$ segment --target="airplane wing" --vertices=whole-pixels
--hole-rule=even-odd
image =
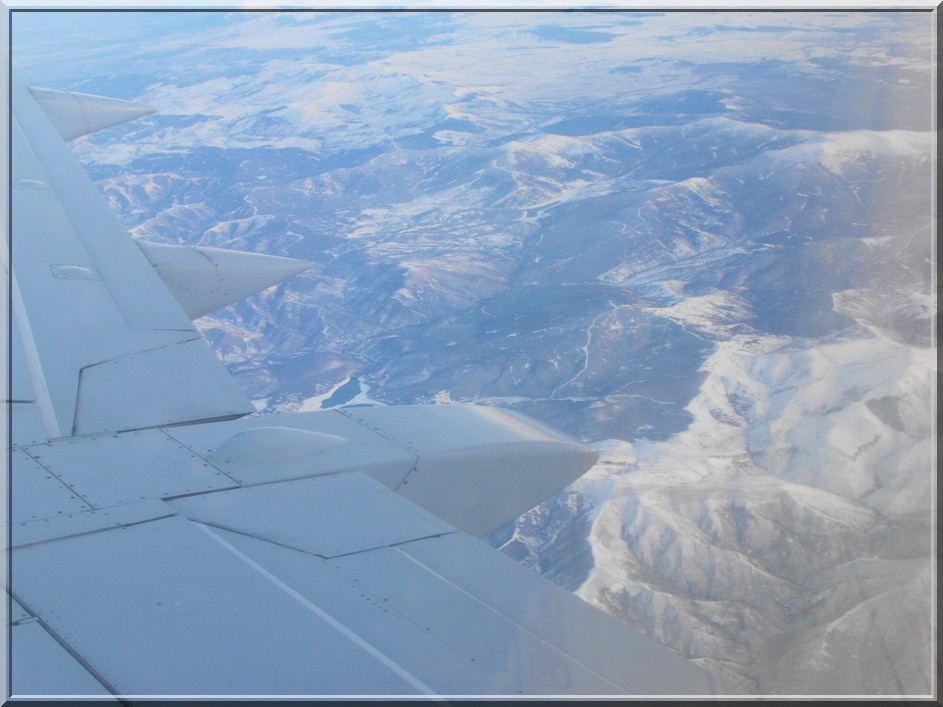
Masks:
[[[259,417],[190,321],[307,267],[296,260],[218,250],[138,243],[125,232],[63,141],[148,112],[141,106],[88,95],[30,88],[12,78],[10,279],[12,291],[9,577],[10,692],[11,696],[273,696],[710,694],[719,691],[711,675],[666,648],[619,623],[478,540],[579,477],[595,460],[594,450],[522,415],[498,409],[463,405],[336,409]]]

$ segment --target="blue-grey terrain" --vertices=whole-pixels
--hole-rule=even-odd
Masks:
[[[654,13],[235,13],[14,13],[13,64],[27,83],[127,98],[155,106],[155,115],[74,142],[75,151],[133,236],[153,241],[227,247],[309,259],[313,269],[267,292],[199,320],[198,325],[263,414],[336,405],[470,402],[518,409],[599,447],[601,460],[583,479],[490,538],[492,543],[620,619],[687,655],[740,689],[759,694],[928,694],[932,688],[932,523],[935,451],[935,256],[932,237],[931,59],[934,16],[928,13]]]

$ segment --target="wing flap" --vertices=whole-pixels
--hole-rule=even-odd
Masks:
[[[164,426],[177,423],[229,419],[254,411],[254,407],[245,405],[246,398],[200,336],[188,340],[178,341],[149,350],[139,351],[106,361],[85,366],[80,370],[73,433],[81,435]],[[179,394],[168,396],[168,389]]]

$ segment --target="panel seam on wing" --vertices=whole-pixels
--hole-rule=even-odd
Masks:
[[[184,513],[178,513],[196,525],[204,525],[209,527],[247,537],[276,546],[295,551],[324,560],[332,560],[344,558],[385,548],[394,548],[407,543],[437,538],[457,533],[457,530],[445,531],[388,543],[384,543],[341,553],[324,555],[317,552],[299,547],[261,535],[255,534],[246,530],[228,526],[217,522],[202,520],[197,520],[190,518]]]
[[[392,549],[442,582],[452,587],[495,614],[519,627],[520,630],[531,636],[555,652],[583,668],[606,684],[612,686],[613,690],[612,694],[621,694],[625,691],[613,682],[573,656],[561,650],[546,639],[528,628],[512,617],[507,615],[459,585],[447,578],[399,547],[393,547]]]
[[[392,489],[393,491],[398,493],[401,487],[406,484],[411,474],[418,469],[420,457],[417,451],[409,446],[405,443],[398,440],[381,431],[378,427],[373,426],[362,420],[355,417],[341,409],[335,409],[334,411],[382,438],[408,452],[415,457],[412,465]]]
[[[19,596],[9,587],[8,594],[24,608],[31,616],[49,635],[55,641],[84,669],[108,691],[113,695],[120,695],[119,691],[72,646],[63,638],[34,610]],[[16,697],[13,687],[12,676],[9,685],[11,691],[9,695]]]
[[[89,500],[57,474],[32,453],[25,447],[21,446],[16,448],[29,457],[47,473],[54,478],[86,505],[88,506],[88,510],[97,510],[97,507]],[[31,445],[31,447],[40,446],[46,445]]]
[[[19,550],[75,538],[136,526],[173,517],[180,514],[171,511],[163,515],[119,523],[101,528],[66,534],[54,537],[18,544],[13,540],[11,549],[15,552]],[[36,522],[41,522],[47,519],[40,519],[16,524],[22,526]],[[105,509],[94,509],[71,515],[80,515],[84,513],[94,513]]]
[[[173,443],[186,450],[196,457],[200,459],[211,468],[216,470],[227,478],[231,480],[236,487],[240,487],[244,485],[219,466],[213,463],[208,457],[191,448],[166,431],[163,427],[171,427],[175,425],[169,425],[157,428],[165,437]],[[202,493],[212,492],[212,490],[207,491],[199,491],[192,494],[184,494],[180,496],[164,496],[162,500],[169,500],[172,498],[181,497],[185,495],[196,495]],[[202,424],[200,423],[185,423],[188,424]],[[184,426],[184,424],[179,424],[178,426]]]

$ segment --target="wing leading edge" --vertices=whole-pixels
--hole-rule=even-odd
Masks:
[[[356,408],[258,418],[190,320],[303,268],[292,259],[136,243],[128,237],[63,142],[67,138],[145,112],[140,106],[79,94],[29,89],[14,79],[12,117],[14,337],[13,341],[12,568],[10,580],[13,695],[252,695],[261,696],[382,695],[681,694],[718,692],[711,676],[664,647],[628,629],[473,537],[499,527],[582,475],[596,459],[594,450],[517,413],[471,406]]]

